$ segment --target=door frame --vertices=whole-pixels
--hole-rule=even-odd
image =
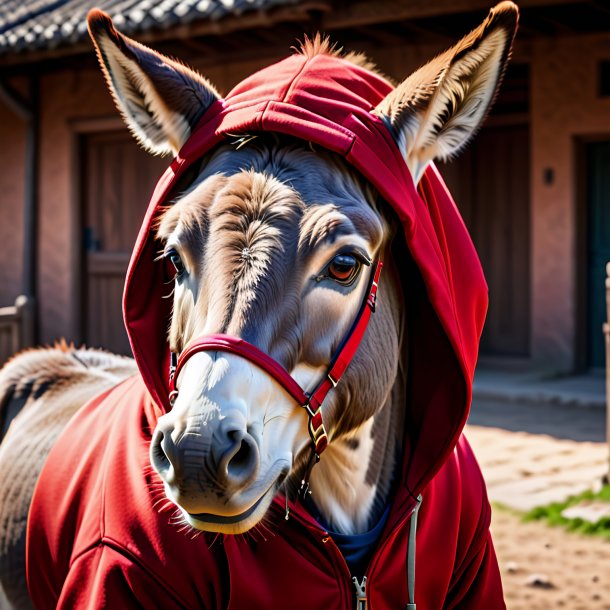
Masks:
[[[86,283],[84,275],[86,271],[86,263],[84,259],[83,228],[85,188],[85,170],[84,147],[86,136],[125,129],[125,123],[116,115],[103,116],[69,121],[71,158],[70,163],[71,182],[70,187],[70,211],[71,225],[69,233],[72,246],[69,269],[71,276],[69,301],[72,308],[71,335],[75,343],[82,344],[86,335],[84,326],[86,318],[83,314],[83,306],[85,302],[85,295]]]
[[[588,336],[587,319],[589,300],[587,274],[579,271],[585,269],[588,262],[587,238],[589,233],[588,228],[588,182],[587,149],[589,145],[599,143],[610,142],[610,131],[574,136],[575,201],[573,218],[575,225],[575,246],[574,267],[572,273],[574,280],[573,284],[576,292],[575,307],[574,368],[576,373],[599,369],[589,367],[588,360]]]

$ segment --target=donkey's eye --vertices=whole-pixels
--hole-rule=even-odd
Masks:
[[[355,279],[360,269],[361,265],[360,261],[354,256],[350,254],[338,254],[332,259],[327,268],[328,273],[328,277],[344,285],[350,285]]]
[[[178,252],[174,249],[170,249],[166,254],[166,257],[171,263],[174,267],[176,271],[177,277],[179,277],[183,274],[185,270],[184,265]]]

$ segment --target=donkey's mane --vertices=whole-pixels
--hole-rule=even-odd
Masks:
[[[297,49],[298,53],[307,57],[312,58],[318,55],[329,55],[343,59],[364,69],[374,73],[395,85],[396,83],[379,69],[373,61],[371,61],[365,53],[352,51],[345,51],[337,42],[332,42],[328,36],[317,33],[313,38],[305,37]]]

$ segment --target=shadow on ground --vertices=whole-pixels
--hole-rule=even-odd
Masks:
[[[474,399],[468,423],[475,426],[492,427],[514,432],[520,431],[535,434],[545,434],[558,439],[562,439],[586,442],[604,442],[606,437],[605,411],[597,408],[581,408],[568,405],[538,404],[522,403],[509,401],[505,402],[498,402],[481,399]]]

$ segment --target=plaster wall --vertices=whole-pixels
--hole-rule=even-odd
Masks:
[[[580,317],[584,315],[580,308],[582,283],[586,269],[579,249],[584,245],[579,241],[578,228],[584,205],[580,194],[577,155],[579,141],[594,136],[604,136],[610,140],[610,98],[598,98],[598,64],[601,59],[610,59],[610,35],[539,40],[532,44],[531,75],[531,141],[532,259],[532,365],[554,372],[570,372],[579,366]],[[554,177],[549,185],[545,180],[546,170],[552,170]]]

